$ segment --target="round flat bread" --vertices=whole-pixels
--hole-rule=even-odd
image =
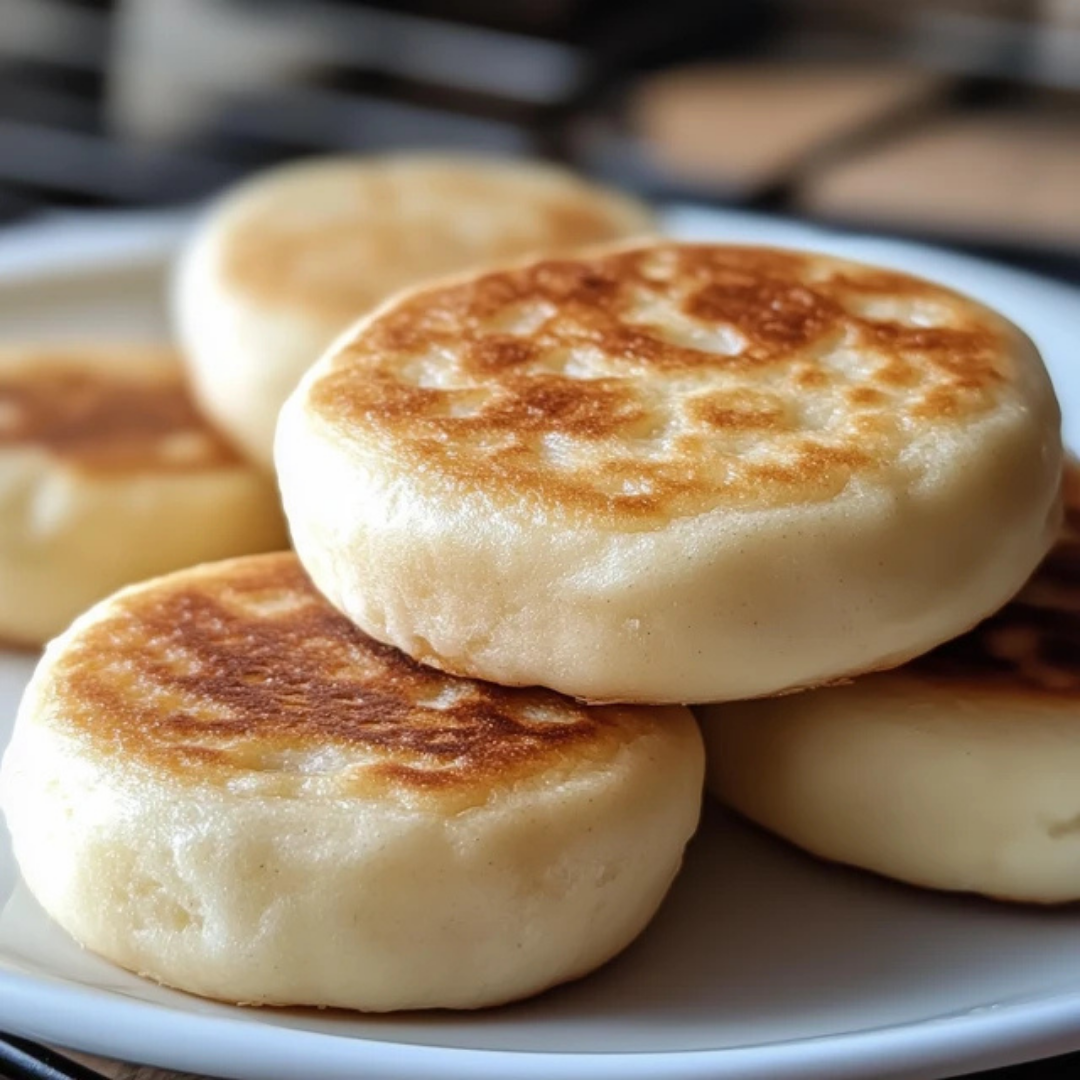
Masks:
[[[172,348],[150,345],[34,345],[0,347],[0,639],[16,644],[39,645],[62,630],[80,612],[124,584],[206,560],[285,547],[288,541],[274,483],[244,461],[198,413],[184,384],[182,363]]]
[[[543,684],[583,699],[652,702],[715,701],[773,694],[899,663],[968,628],[1013,595],[1044,555],[1058,527],[1061,448],[1057,402],[1037,352],[1021,331],[973,300],[909,276],[810,253],[664,242],[490,271],[421,289],[392,301],[347,333],[305,379],[282,412],[276,449],[279,478],[297,552],[321,591],[367,633],[443,670],[513,685]]]
[[[1080,771],[1080,470],[1071,465],[1066,486],[1068,514],[1066,532],[1019,597],[976,629],[898,670],[861,678],[852,684],[769,701],[734,703],[700,711],[709,752],[709,784],[716,795],[751,819],[816,854],[923,886],[985,894],[999,899],[1051,903],[1080,900],[1080,867],[1074,845],[1080,833],[1080,800],[1075,779]]]
[[[82,944],[121,965],[177,988],[230,1002],[332,1006],[369,1010],[478,1007],[504,1002],[585,974],[625,947],[648,922],[669,887],[699,815],[705,756],[694,719],[684,708],[587,707],[546,691],[514,690],[443,676],[366,637],[321,599],[291,553],[250,557],[189,570],[123,591],[82,617],[49,647],[24,698],[0,777],[0,797],[24,880],[48,913]]]
[[[196,389],[205,410],[255,461],[270,467],[277,412],[300,378],[340,331],[396,291],[435,276],[535,253],[566,251],[589,244],[653,232],[653,217],[642,204],[550,165],[485,158],[405,154],[391,156],[319,159],[274,170],[240,186],[211,209],[193,237],[179,269],[174,300],[177,331],[189,351]]]

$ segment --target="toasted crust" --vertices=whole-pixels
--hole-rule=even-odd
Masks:
[[[331,426],[392,460],[392,467],[477,491],[492,492],[634,528],[729,506],[748,508],[827,500],[855,481],[904,469],[903,452],[917,432],[956,428],[1008,400],[1031,344],[1009,323],[976,302],[925,281],[820,255],[754,248],[662,243],[564,260],[548,259],[414,292],[382,308],[339,345],[335,360],[309,387],[309,407]]]
[[[0,350],[0,453],[17,448],[36,448],[81,473],[196,470],[236,465],[240,458],[224,439],[199,415],[185,384],[179,355],[167,347],[120,345],[95,349],[60,346]]]
[[[591,185],[566,172],[534,162],[523,165],[489,160],[402,154],[378,159],[352,159],[307,163],[271,175],[235,214],[222,255],[221,276],[226,286],[259,303],[286,305],[343,325],[397,289],[415,283],[418,278],[455,271],[468,264],[517,257],[528,251],[557,252],[654,230],[652,216],[642,205],[617,193]]]
[[[262,794],[294,794],[313,776],[341,795],[397,794],[412,797],[425,793],[460,804],[481,801],[492,786],[510,786],[523,778],[557,774],[570,764],[611,759],[633,734],[655,729],[657,714],[628,708],[589,708],[544,690],[516,690],[444,676],[367,637],[328,605],[311,585],[292,553],[237,559],[178,574],[128,590],[83,622],[53,666],[54,721],[95,751],[182,781],[227,786],[241,779]]]
[[[928,681],[968,696],[1030,702],[1032,706],[1057,707],[1080,699],[1080,466],[1073,460],[1066,467],[1064,482],[1065,524],[1059,540],[1020,594],[1008,605],[967,634],[945,644],[899,671],[897,677]]]

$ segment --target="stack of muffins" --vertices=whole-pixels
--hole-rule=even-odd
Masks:
[[[3,768],[0,793],[24,879],[45,909],[83,945],[167,985],[227,1001],[379,1010],[497,1005],[587,973],[633,941],[662,902],[698,822],[706,762],[717,795],[751,818],[817,853],[931,886],[1048,902],[1080,897],[1080,876],[1047,838],[1075,826],[1066,785],[1065,725],[1072,677],[1034,661],[1041,631],[1069,618],[1058,553],[1005,613],[1061,532],[1062,455],[1057,401],[1037,352],[1023,333],[992,311],[942,286],[819,254],[632,238],[652,225],[644,208],[545,167],[410,158],[303,165],[258,181],[226,199],[205,220],[179,267],[175,308],[197,396],[217,426],[255,462],[273,462],[295,551],[206,564],[125,589],[89,610],[49,646],[27,691]],[[887,674],[965,632],[994,614],[976,633]],[[706,741],[687,705],[700,703]]]

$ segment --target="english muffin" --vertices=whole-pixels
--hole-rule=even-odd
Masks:
[[[332,1006],[368,1010],[491,1006],[587,973],[627,945],[649,921],[671,883],[699,814],[704,765],[700,735],[688,710],[585,706],[545,691],[508,689],[444,676],[365,636],[320,598],[291,553],[206,565],[131,588],[93,608],[50,645],[25,695],[0,778],[0,796],[24,879],[45,910],[83,945],[127,968],[186,991],[232,1002]]]
[[[1059,525],[1059,407],[1034,345],[1016,328],[982,305],[930,282],[821,255],[778,250],[660,243],[561,259],[545,259],[430,286],[393,300],[344,336],[307,376],[282,412],[277,445],[278,476],[297,552],[319,589],[367,633],[443,670],[512,685],[541,684],[585,700],[701,702],[769,695],[899,663],[969,628],[1015,593],[1045,553]]]
[[[206,560],[285,547],[287,538],[275,487],[267,477],[246,463],[198,413],[185,387],[181,362],[174,350],[155,344],[0,346],[0,640],[35,647],[63,629],[78,613],[124,584]]]
[[[709,784],[716,795],[754,821],[818,855],[923,886],[984,894],[1001,899],[1048,903],[1080,900],[1080,867],[1074,845],[1080,830],[1080,533],[1080,471],[1071,466],[1067,531],[1027,586],[1013,602],[972,631],[897,671],[869,676],[847,685],[774,700],[717,706],[700,712],[709,752]]]
[[[239,186],[210,211],[194,235],[180,266],[174,298],[176,328],[190,355],[196,390],[206,411],[255,461],[270,467],[277,412],[302,375],[338,333],[395,291],[433,277],[502,259],[554,251],[652,232],[654,219],[641,204],[549,165],[475,157],[401,155],[322,159],[278,169]]]

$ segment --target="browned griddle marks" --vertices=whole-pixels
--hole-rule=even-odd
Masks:
[[[444,167],[409,176],[407,171],[380,175],[373,168],[357,174],[354,181],[334,183],[329,208],[313,214],[282,213],[278,200],[250,209],[236,224],[224,250],[222,274],[231,284],[264,302],[303,307],[327,319],[343,323],[352,320],[397,289],[479,263],[493,263],[537,252],[562,252],[626,236],[625,211],[614,206],[607,197],[582,187],[557,185],[543,190],[529,184],[517,191],[514,183],[473,170]],[[494,212],[498,228],[469,229],[468,221],[489,218]],[[414,202],[407,189],[419,182],[423,190]]]
[[[209,468],[239,461],[237,455],[198,413],[179,372],[138,375],[126,371],[106,372],[98,365],[82,365],[68,359],[43,357],[22,368],[0,374],[0,447],[36,446],[63,460],[89,471],[180,470]]]
[[[1018,597],[973,630],[913,662],[913,669],[933,678],[990,686],[1012,686],[1030,692],[1076,698],[1080,693],[1080,536],[1077,532],[1077,516],[1080,511],[1080,469],[1074,463],[1066,467],[1064,487],[1066,516],[1063,534]]]
[[[914,669],[919,673],[936,678],[990,687],[1004,683],[1036,692],[1074,697],[1080,692],[1080,612],[1033,606],[1017,601],[973,630],[914,662]]]
[[[446,787],[511,775],[556,760],[572,747],[609,740],[625,722],[622,710],[587,707],[543,690],[517,690],[451,677],[417,664],[403,654],[364,635],[319,597],[292,555],[252,558],[220,588],[197,584],[185,589],[160,588],[90,632],[64,669],[62,694],[79,705],[70,714],[99,744],[171,767],[216,765],[241,767],[285,750],[312,752],[335,747],[370,755],[369,773],[419,787]],[[170,709],[144,691],[147,685],[164,689],[176,704]],[[244,610],[249,601],[269,608]]]
[[[784,500],[794,491],[807,500],[831,498],[857,473],[891,467],[904,412],[916,423],[950,423],[990,409],[1014,374],[1015,341],[1006,325],[964,298],[918,279],[797,253],[748,248],[662,244],[577,259],[551,259],[415,294],[380,315],[341,352],[335,367],[312,387],[312,405],[331,420],[371,433],[408,468],[436,472],[476,490],[495,483],[511,486],[518,496],[593,514],[648,519],[698,511],[703,504]],[[825,430],[797,414],[807,395],[837,393],[836,413],[848,427]],[[917,325],[888,313],[904,303],[936,312],[943,325]],[[839,352],[866,357],[866,370],[853,374],[829,359]],[[596,459],[577,465],[564,446],[595,447]],[[425,358],[442,374],[428,381],[409,372]],[[680,332],[649,314],[656,308],[689,328]],[[572,367],[577,356],[597,361],[587,375]],[[761,459],[743,452],[756,444],[774,448]],[[729,348],[716,343],[717,334],[728,334]]]

